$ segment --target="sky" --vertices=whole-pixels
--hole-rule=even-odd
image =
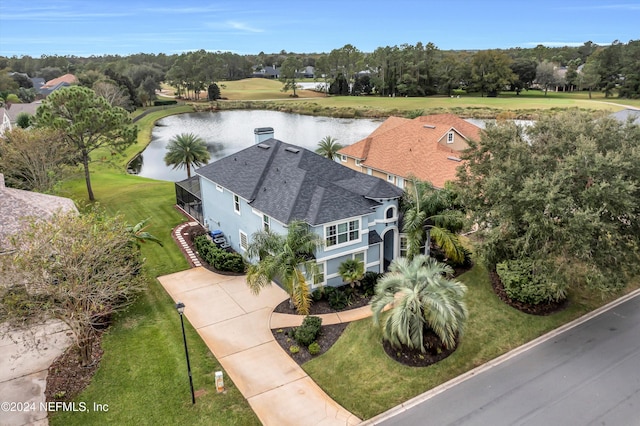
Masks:
[[[0,0],[0,56],[74,55],[79,56],[146,53],[173,54],[203,49],[210,51],[228,51],[240,54],[276,53],[281,51],[301,53],[323,53],[351,44],[363,52],[371,52],[378,47],[431,42],[441,50],[460,50],[530,48],[542,44],[549,47],[582,45],[586,40],[604,46],[616,40],[623,42],[640,39],[640,0],[421,0],[328,0],[311,2],[283,0],[231,0],[209,1],[179,0],[130,1],[114,0],[36,0],[22,1]]]

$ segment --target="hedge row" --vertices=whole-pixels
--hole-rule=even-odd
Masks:
[[[246,268],[245,262],[243,258],[240,254],[233,252],[228,252],[219,248],[204,235],[202,235],[194,238],[194,245],[199,254],[202,259],[217,270],[238,273],[244,273]]]

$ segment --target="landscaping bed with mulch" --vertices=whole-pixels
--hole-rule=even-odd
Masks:
[[[339,324],[322,326],[320,334],[316,341],[320,347],[320,352],[315,355],[311,355],[306,347],[298,345],[295,340],[289,334],[294,328],[273,329],[272,332],[275,339],[280,345],[286,353],[288,353],[297,364],[301,365],[315,357],[324,353],[336,342],[348,325],[348,323],[343,323]],[[295,345],[299,347],[298,353],[291,353],[290,348]]]
[[[511,299],[506,292],[498,274],[494,271],[490,271],[489,274],[493,289],[496,294],[503,302],[516,309],[528,314],[544,316],[545,315],[549,315],[560,311],[564,309],[568,306],[568,298],[558,302],[552,302],[545,304],[540,304],[534,305]]]
[[[81,365],[77,347],[73,345],[66,349],[65,352],[55,359],[49,368],[46,383],[45,396],[47,402],[56,401],[70,401],[88,386],[92,378],[98,367],[103,354],[101,346],[101,334],[98,334],[93,344],[92,351],[92,357],[93,361],[91,365],[84,367]]]
[[[425,367],[438,362],[446,358],[456,350],[458,343],[456,339],[456,344],[453,348],[448,349],[442,345],[437,335],[431,330],[425,331],[425,346],[430,347],[424,354],[420,350],[404,347],[400,349],[394,347],[387,341],[383,339],[382,343],[384,351],[389,357],[402,364],[412,367]]]

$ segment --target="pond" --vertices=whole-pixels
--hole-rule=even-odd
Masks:
[[[185,168],[175,170],[165,165],[164,158],[169,140],[176,135],[183,133],[193,133],[205,140],[212,162],[250,146],[254,143],[254,129],[261,127],[273,127],[276,139],[312,150],[316,149],[318,142],[326,136],[331,136],[343,145],[349,145],[366,137],[381,124],[382,120],[362,119],[345,119],[311,116],[259,110],[232,111],[196,113],[174,115],[159,120],[153,130],[151,142],[141,155],[132,161],[130,172],[142,176],[160,180],[179,181],[187,177]]]

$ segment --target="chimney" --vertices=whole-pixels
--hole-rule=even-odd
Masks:
[[[255,128],[254,131],[255,139],[255,143],[256,145],[274,137],[274,129],[271,127],[262,127],[260,128]]]

